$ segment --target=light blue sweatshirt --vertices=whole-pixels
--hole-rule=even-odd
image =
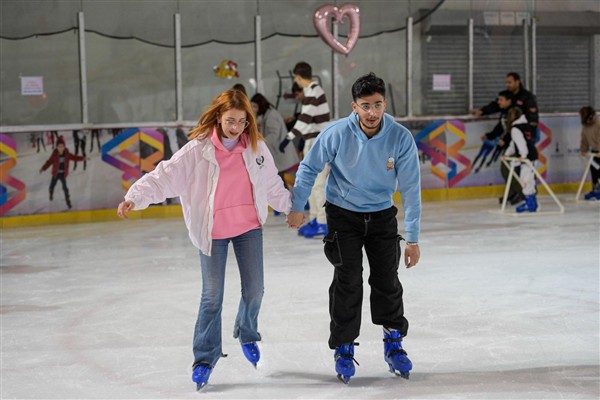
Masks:
[[[359,126],[357,114],[353,112],[348,116],[332,123],[321,132],[300,165],[296,175],[293,193],[292,211],[302,212],[306,203],[317,175],[328,162],[331,168],[327,181],[325,193],[327,201],[337,206],[351,211],[363,213],[375,212],[390,208],[393,204],[392,194],[399,188],[401,194],[405,216],[404,223],[408,242],[418,242],[420,230],[421,200],[420,183],[420,168],[417,148],[412,135],[407,129],[395,121],[391,115],[384,114],[381,130],[374,136],[369,139]]]

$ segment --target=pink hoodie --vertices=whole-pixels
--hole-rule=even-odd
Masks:
[[[182,205],[183,217],[192,243],[205,255],[211,256],[215,193],[220,176],[219,166],[215,155],[216,151],[214,143],[208,138],[202,140],[192,139],[168,160],[161,161],[153,171],[144,175],[132,185],[125,196],[126,200],[132,201],[135,205],[134,210],[146,209],[151,203],[159,203],[170,197],[179,197]],[[255,212],[261,225],[266,222],[268,215],[268,206],[287,214],[291,207],[290,192],[285,188],[265,142],[260,139],[257,151],[247,148],[242,154],[245,163],[244,168],[250,178],[255,202]]]
[[[214,220],[212,234],[212,239],[222,239],[234,237],[260,227],[254,200],[252,186],[242,155],[248,145],[247,136],[244,134],[240,136],[240,140],[231,151],[227,150],[218,138],[215,130],[211,136],[211,140],[215,147],[215,157],[219,165],[219,176],[214,199]]]

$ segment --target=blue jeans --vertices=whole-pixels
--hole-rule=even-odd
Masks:
[[[261,337],[258,331],[258,315],[260,310],[264,289],[263,264],[263,240],[262,229],[258,228],[233,238],[213,240],[212,244],[211,257],[200,253],[202,276],[202,293],[198,316],[194,333],[193,349],[195,360],[193,365],[207,364],[214,367],[222,354],[221,319],[223,300],[226,263],[229,243],[232,242],[241,278],[241,297],[232,335],[243,343],[260,341]]]

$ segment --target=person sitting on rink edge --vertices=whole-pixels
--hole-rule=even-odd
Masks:
[[[531,92],[525,89],[521,81],[520,75],[515,72],[509,72],[505,78],[506,90],[512,94],[511,106],[520,108],[525,116],[535,137],[537,134],[537,128],[539,117],[539,113],[536,96]],[[497,99],[485,106],[471,111],[474,116],[489,115],[502,111]],[[517,183],[515,187],[511,187],[508,200],[512,206],[523,201],[524,197]],[[508,169],[502,164],[501,171],[505,180],[507,175]],[[505,128],[505,133],[509,130]],[[503,201],[501,197],[500,204]],[[504,144],[509,142],[506,140]]]
[[[521,109],[533,131],[537,129],[539,117],[539,113],[536,96],[531,92],[525,89],[522,84],[519,74],[515,72],[509,72],[506,76],[505,80],[506,90],[510,91],[513,95],[513,106]],[[500,111],[500,107],[497,101],[495,100],[481,108],[472,110],[472,114],[476,116],[487,115],[496,113]]]
[[[594,156],[590,168],[592,183],[592,190],[584,196],[584,200],[600,200],[600,121],[597,116],[595,111],[591,106],[581,107],[579,113],[582,126],[580,147],[580,151],[583,156],[587,156],[588,152],[599,154]]]
[[[392,197],[398,187],[401,193],[407,242],[404,259],[407,268],[415,267],[420,257],[419,240],[421,207],[419,155],[415,141],[411,133],[386,113],[385,82],[372,73],[359,78],[352,86],[352,114],[328,125],[319,135],[300,165],[293,190],[293,205],[287,219],[290,227],[299,227],[304,220],[303,207],[320,172],[329,165],[330,173],[327,179],[325,208],[328,232],[323,241],[325,256],[334,267],[333,278],[329,291],[330,333],[328,344],[334,352],[335,368],[339,378],[346,384],[355,373],[354,346],[360,331],[363,294],[363,246],[369,262],[370,274],[368,282],[371,288],[370,302],[372,323],[383,327],[384,359],[390,371],[407,378],[413,365],[402,347],[402,339],[408,333],[408,322],[404,315],[403,289],[398,277],[402,237],[398,232],[397,210]]]
[[[507,118],[507,124],[510,128],[510,141],[503,157],[510,157],[530,160],[533,164],[538,157],[538,153],[535,144],[535,140],[532,136],[531,127],[521,109],[517,107],[513,107],[508,111]],[[515,208],[517,213],[527,212],[536,212],[538,207],[536,196],[537,190],[536,191],[535,175],[534,171],[527,165],[519,161],[514,160],[510,163],[516,167],[520,167],[518,174],[522,187],[522,191],[525,197],[524,202]]]
[[[487,144],[487,152],[484,157],[479,166],[474,172],[478,172],[483,165],[485,158],[490,151],[489,148],[494,146],[494,152],[491,159],[486,166],[490,166],[499,156],[503,154],[506,149],[507,143],[505,136],[507,134],[506,115],[510,107],[512,106],[513,96],[512,91],[504,90],[498,93],[497,101],[499,108],[499,113],[498,122],[491,131],[483,134],[481,138],[483,142],[480,152],[472,164],[475,165],[478,159],[484,150],[484,146]]]
[[[241,297],[232,335],[239,340],[244,355],[255,367],[260,360],[258,318],[264,291],[263,260],[263,227],[268,215],[268,206],[287,214],[291,207],[291,197],[279,175],[267,146],[259,133],[248,97],[239,90],[229,89],[218,95],[200,117],[197,126],[189,132],[189,142],[168,160],[161,161],[153,171],[143,176],[132,185],[118,207],[118,216],[125,219],[130,211],[145,209],[152,203],[162,202],[169,197],[180,197],[185,222],[193,245],[199,249],[202,279],[202,292],[199,310],[194,332],[193,347],[194,358],[192,378],[199,390],[205,386],[217,362],[222,356],[221,318],[223,303],[225,273],[229,243],[232,243],[240,274],[241,284]]]

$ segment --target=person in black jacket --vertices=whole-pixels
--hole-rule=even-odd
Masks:
[[[512,92],[514,98],[513,101],[513,106],[520,108],[527,119],[528,123],[533,129],[534,132],[537,128],[539,117],[539,113],[537,105],[537,100],[535,95],[523,87],[519,74],[515,72],[509,72],[506,76],[506,89]],[[487,106],[472,110],[472,114],[476,116],[487,115],[500,112],[500,108],[497,101],[491,101]]]
[[[480,137],[483,142],[482,149],[473,162],[473,167],[477,162],[477,160],[484,150],[484,146],[492,144],[491,145],[494,150],[492,154],[492,158],[487,162],[486,167],[488,167],[494,162],[503,154],[508,144],[509,140],[505,140],[504,136],[506,136],[508,130],[506,124],[506,114],[513,103],[513,93],[509,90],[503,90],[498,93],[498,99],[497,101],[500,114],[498,118],[498,122],[490,132],[486,132]],[[478,168],[474,169],[476,173],[480,170],[487,156],[491,149],[485,154]]]
[[[519,74],[515,72],[509,72],[506,76],[505,82],[506,86],[506,91],[499,93],[505,93],[510,92],[512,96],[511,106],[520,109],[525,116],[530,127],[531,134],[535,143],[537,136],[537,128],[539,117],[539,113],[537,105],[537,100],[535,95],[523,87]],[[472,110],[472,114],[477,116],[493,114],[499,112],[501,120],[505,115],[506,109],[503,110],[498,101],[496,100],[481,108]],[[513,205],[522,202],[525,197],[518,186],[511,185],[508,199],[509,203]],[[495,151],[492,160],[495,160],[500,153],[504,150],[506,145],[510,142],[510,139],[504,140],[501,138],[498,145],[504,147],[499,153]],[[498,124],[490,134],[487,138],[492,139],[498,135]],[[506,179],[508,169],[503,164],[501,170],[505,179]],[[503,129],[502,132],[507,132],[507,129]],[[502,203],[502,197],[498,200]]]

